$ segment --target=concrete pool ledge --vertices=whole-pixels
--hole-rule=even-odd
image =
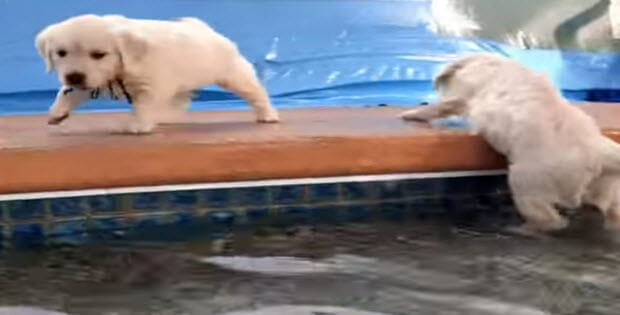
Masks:
[[[44,116],[12,116],[0,117],[0,194],[6,194],[129,187],[260,180],[428,172],[437,172],[502,169],[506,161],[491,149],[480,137],[465,130],[449,130],[433,128],[424,124],[404,122],[396,116],[404,109],[397,107],[376,107],[372,108],[325,108],[281,110],[282,122],[278,124],[256,124],[250,111],[239,111],[192,113],[185,122],[161,126],[152,135],[137,136],[113,134],[126,114],[76,114],[59,127],[48,127]],[[582,107],[597,120],[608,136],[620,142],[620,107],[609,104],[586,104]]]

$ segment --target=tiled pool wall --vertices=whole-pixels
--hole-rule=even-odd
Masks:
[[[0,242],[4,248],[15,248],[37,246],[53,243],[83,243],[102,235],[120,233],[142,228],[176,225],[180,227],[193,222],[201,222],[214,232],[237,226],[267,224],[302,224],[335,223],[377,218],[393,220],[401,220],[408,217],[442,213],[447,213],[456,218],[462,215],[465,221],[472,216],[496,215],[504,211],[506,216],[514,215],[505,175],[482,175],[478,176],[424,178],[374,181],[282,185],[255,187],[244,187],[112,194],[74,197],[0,201]]]

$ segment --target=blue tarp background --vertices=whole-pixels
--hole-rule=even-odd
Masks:
[[[58,84],[55,74],[47,74],[34,46],[34,37],[43,27],[74,15],[86,13],[107,14],[122,14],[136,18],[168,19],[184,16],[195,16],[203,19],[216,29],[236,42],[245,56],[253,62],[278,107],[332,105],[416,104],[431,101],[435,96],[430,83],[433,75],[444,64],[465,53],[479,51],[493,51],[514,57],[534,68],[548,73],[569,98],[576,100],[618,100],[620,84],[620,58],[615,54],[576,52],[563,53],[552,50],[522,50],[485,40],[442,37],[430,31],[430,6],[427,0],[149,0],[66,0],[60,1],[38,0],[0,0],[0,114],[45,112],[53,100]],[[206,87],[193,104],[192,109],[246,108],[244,102],[215,87]],[[96,101],[82,109],[87,110],[120,110],[129,108],[124,103]]]

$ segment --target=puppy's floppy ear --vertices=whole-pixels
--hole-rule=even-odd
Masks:
[[[46,67],[47,72],[51,72],[55,69],[55,65],[52,57],[51,40],[51,34],[53,30],[54,26],[53,25],[47,27],[37,34],[35,41],[35,45],[37,49],[39,54],[45,61]]]
[[[126,25],[112,27],[112,32],[116,43],[116,47],[119,53],[123,67],[130,67],[140,61],[147,52],[148,50],[148,42],[146,37],[137,31]]]

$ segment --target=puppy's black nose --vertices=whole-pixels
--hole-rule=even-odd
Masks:
[[[84,73],[78,72],[71,72],[65,76],[66,81],[69,85],[76,86],[80,86],[84,85],[86,77]]]

